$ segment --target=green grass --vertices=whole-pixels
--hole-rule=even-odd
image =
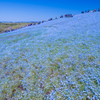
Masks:
[[[12,29],[21,28],[23,26],[30,24],[30,22],[25,23],[27,22],[23,23],[25,22],[21,23],[23,22],[19,23],[0,23],[0,34],[2,31],[9,30],[11,29],[8,27],[12,27]]]

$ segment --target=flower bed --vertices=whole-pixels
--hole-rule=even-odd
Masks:
[[[23,100],[43,100],[68,100],[66,99],[73,100],[80,100],[84,99],[84,100],[88,99],[99,100],[100,98],[100,42],[100,18],[99,20],[100,13],[87,13],[89,14],[79,15],[75,15],[73,18],[69,19],[64,18],[62,19],[55,20],[36,26],[32,26],[18,30],[13,32],[9,32],[9,34],[3,33],[5,34],[0,34],[0,59],[1,57],[0,64],[0,99],[3,100],[5,99],[10,100],[18,100],[16,99]]]

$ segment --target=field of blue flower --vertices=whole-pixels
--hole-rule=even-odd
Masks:
[[[7,33],[0,34],[0,100],[91,100],[100,100],[100,13],[98,12],[94,12],[92,13],[80,14],[76,15],[75,14],[73,18],[64,18],[58,19],[44,23],[39,25],[31,26],[11,32]]]

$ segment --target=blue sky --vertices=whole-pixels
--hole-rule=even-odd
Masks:
[[[50,18],[51,18],[59,17],[60,15],[71,14],[69,13],[74,14],[80,14],[81,12],[82,11],[89,10],[87,9],[92,10],[100,8],[100,0],[0,0],[0,21],[39,21],[46,20]]]

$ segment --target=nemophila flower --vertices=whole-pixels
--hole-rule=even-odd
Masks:
[[[99,19],[99,12],[98,14],[79,15],[74,16],[72,19],[60,19],[56,20],[46,23],[34,26],[24,28],[24,30],[22,29],[15,31],[17,32],[12,32],[12,34],[3,34],[5,35],[0,34],[0,42],[0,48],[1,46],[0,53],[1,58],[0,65],[0,71],[1,69],[0,76],[1,76],[0,85],[2,87],[4,83],[4,90],[5,88],[11,91],[12,92],[8,87],[12,87],[12,81],[17,84],[18,79],[26,90],[21,94],[20,95],[16,94],[16,98],[29,99],[33,96],[36,100],[39,97],[47,99],[51,99],[50,98],[54,100],[57,96],[61,99],[63,99],[69,97],[69,100],[79,99],[83,99],[87,97],[88,96],[90,96],[89,100],[91,97],[90,95],[93,95],[93,99],[97,99],[100,98],[98,95],[100,91],[98,87],[100,84],[99,73],[100,71],[98,63],[100,57],[99,56],[99,40],[98,38],[99,34],[98,29],[99,31],[99,22],[96,29],[94,28],[95,24],[93,23],[97,23]],[[52,69],[53,73],[49,80],[48,76],[49,77],[51,65],[55,63],[56,58],[61,58],[62,61],[58,60],[58,65],[60,66],[59,70],[55,68],[55,64]],[[6,91],[0,89],[1,96]],[[4,68],[1,66],[5,64],[5,61],[8,65]],[[21,78],[15,74],[18,73],[24,78]],[[17,79],[13,80],[13,75],[16,75]],[[55,90],[49,86],[52,86],[49,84],[52,84],[55,88]],[[9,77],[8,75],[7,77],[7,72],[9,72],[10,71]],[[11,59],[10,60],[5,58],[9,57]],[[42,85],[44,86],[40,86],[40,83],[44,84]],[[56,91],[60,91],[58,95]],[[77,21],[77,20],[82,18],[82,20]],[[48,95],[44,96],[46,92]],[[5,86],[7,82],[8,86]],[[46,87],[49,90],[45,90]],[[89,16],[87,15],[92,16],[92,17],[87,17]],[[84,23],[84,19],[85,21],[87,23]],[[22,31],[23,35],[19,33],[21,33]],[[94,20],[92,20],[93,16]],[[67,93],[67,97],[65,97],[66,95]],[[96,15],[96,20],[95,18]],[[64,74],[67,73],[66,75]]]
[[[100,78],[98,81],[98,85],[100,85]]]

